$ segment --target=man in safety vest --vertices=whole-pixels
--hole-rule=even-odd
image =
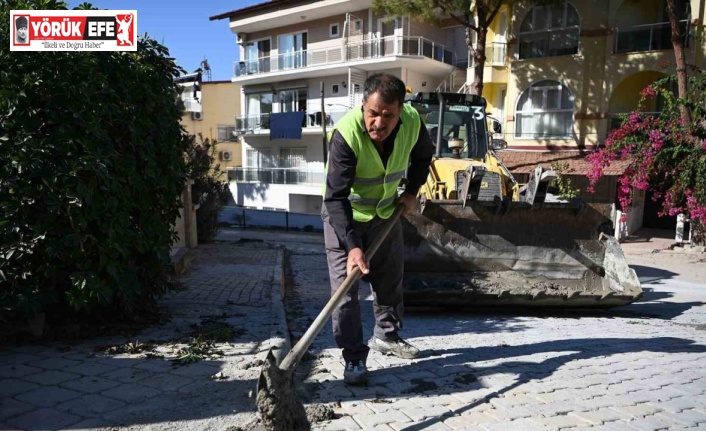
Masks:
[[[366,384],[368,377],[366,361],[370,349],[405,358],[417,358],[420,351],[400,337],[398,333],[402,327],[403,302],[402,290],[403,270],[403,240],[401,224],[397,222],[370,262],[366,260],[365,253],[379,233],[399,202],[403,203],[407,212],[417,208],[416,194],[426,180],[434,149],[432,142],[416,110],[404,102],[407,87],[399,78],[385,74],[374,74],[365,81],[362,109],[354,108],[337,122],[331,135],[322,213],[326,249],[332,293],[336,291],[354,267],[358,266],[373,289],[375,324],[373,334],[366,346],[364,341],[357,284],[353,286],[332,315],[334,338],[345,360],[344,382],[348,384]],[[398,187],[406,171],[407,179],[404,193],[398,196]]]

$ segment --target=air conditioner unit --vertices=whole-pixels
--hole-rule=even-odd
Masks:
[[[199,121],[203,120],[203,113],[201,112],[192,112],[192,119],[195,120],[199,120]]]
[[[238,32],[236,36],[236,40],[238,44],[242,44],[246,42],[247,40],[247,33]]]
[[[233,156],[232,155],[232,151],[221,151],[220,154],[220,159],[223,161],[231,161]]]

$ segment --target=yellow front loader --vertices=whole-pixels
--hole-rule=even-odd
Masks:
[[[628,304],[643,295],[636,273],[628,265],[618,242],[604,232],[611,224],[611,206],[604,204],[585,204],[578,200],[565,201],[549,192],[556,174],[553,170],[536,167],[527,184],[519,184],[494,151],[507,145],[487,130],[490,123],[495,133],[500,133],[500,123],[486,116],[486,101],[480,96],[457,93],[417,93],[408,96],[408,102],[418,110],[436,145],[436,154],[432,162],[427,182],[419,191],[421,212],[406,217],[404,221],[405,239],[405,303],[409,306],[477,306],[610,307]]]

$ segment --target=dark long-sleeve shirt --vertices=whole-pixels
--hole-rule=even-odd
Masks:
[[[332,137],[329,147],[328,171],[326,179],[326,191],[324,199],[324,203],[331,224],[342,246],[348,251],[357,247],[361,247],[361,240],[356,235],[353,228],[353,215],[349,195],[355,179],[357,160],[356,155],[340,133],[336,131]],[[407,170],[407,181],[404,192],[415,196],[419,189],[426,181],[429,167],[434,151],[434,147],[426,129],[422,123],[417,140],[410,154],[410,164]],[[401,124],[401,120],[385,141],[382,152],[376,147],[385,167],[394,147],[394,142]],[[367,143],[374,145],[371,141]]]

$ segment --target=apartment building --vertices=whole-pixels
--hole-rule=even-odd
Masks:
[[[406,16],[388,17],[375,13],[369,0],[274,0],[214,16],[210,19],[228,19],[231,31],[236,32],[241,60],[234,65],[233,82],[242,86],[242,116],[235,119],[236,128],[243,138],[243,167],[231,173],[239,205],[316,213],[319,209],[324,155],[322,135],[346,110],[360,105],[361,86],[368,74],[382,71],[396,74],[414,91],[465,91],[474,77],[462,28],[452,25],[436,28]],[[585,155],[603,143],[610,130],[618,126],[620,115],[635,109],[641,89],[658,79],[675,72],[669,22],[665,13],[665,0],[577,0],[548,2],[519,1],[503,6],[488,29],[483,96],[487,99],[489,112],[501,121],[508,148],[499,155],[521,179],[535,165],[566,161],[577,186],[582,187],[586,170]],[[704,68],[703,20],[705,0],[678,0],[679,19],[685,35],[687,62]],[[276,112],[303,111],[302,140],[269,140],[269,117]],[[622,171],[617,166],[592,200],[613,202],[615,198],[615,180]],[[642,210],[633,211],[632,226],[642,225]],[[651,204],[644,196],[637,196],[634,205]],[[659,99],[648,109],[657,113],[661,108]]]
[[[455,79],[459,88],[464,83],[468,57],[462,29],[441,29],[404,17],[387,17],[373,12],[370,0],[326,0],[315,2],[303,0],[275,0],[218,15],[210,19],[229,19],[230,29],[236,34],[240,53],[240,61],[234,64],[233,81],[242,87],[241,106],[243,114],[235,119],[236,132],[241,135],[244,167],[231,170],[232,190],[237,204],[248,207],[318,214],[321,208],[321,193],[324,176],[324,135],[349,109],[361,106],[363,84],[368,75],[377,72],[391,73],[405,81],[409,91],[434,91],[443,82]],[[277,113],[301,112],[301,139],[270,139],[271,120]]]
[[[217,161],[223,171],[242,166],[242,148],[233,120],[241,111],[241,90],[239,86],[230,81],[216,81],[204,80],[202,72],[194,72],[179,77],[176,81],[181,91],[180,96],[185,108],[181,122],[188,133],[218,142],[217,147]]]

